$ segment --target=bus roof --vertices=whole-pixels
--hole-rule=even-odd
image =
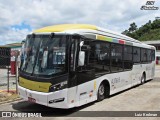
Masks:
[[[103,35],[106,35],[111,34],[109,35],[113,36],[111,35],[116,36],[127,39],[133,42],[139,42],[139,41],[125,35],[118,33],[114,32],[110,30],[95,26],[96,25],[84,24],[62,24],[58,25],[50,26],[35,30],[35,31],[32,32],[35,33],[43,33],[58,32],[65,32],[70,31],[71,33],[75,32],[79,33],[79,31],[84,33],[90,31],[88,32],[95,34],[95,33],[99,34],[97,33],[103,32]]]
[[[74,34],[74,33],[82,35],[87,36],[89,35],[92,39],[92,37],[101,40],[117,41],[118,41],[118,42],[122,40],[122,41],[140,43],[142,45],[149,46],[147,47],[151,46],[149,45],[144,44],[139,41],[125,35],[106,29],[92,25],[88,24],[62,24],[58,25],[50,26],[35,30],[35,31],[32,32],[35,33],[53,33],[51,32],[58,33],[67,33]],[[114,39],[112,40],[111,40],[111,36]]]

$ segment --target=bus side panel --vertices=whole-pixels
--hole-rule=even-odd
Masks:
[[[151,67],[152,65],[151,75],[151,79],[153,79],[155,75],[155,68],[156,62],[154,61],[152,61]]]
[[[130,87],[131,87],[132,82],[132,78],[131,71],[124,71],[122,72],[114,73],[106,75],[106,76],[108,79],[110,83],[110,95],[121,91]]]
[[[141,83],[141,79],[142,65],[140,64],[135,64],[134,66],[133,64],[132,75],[132,86],[134,86]]]
[[[95,80],[91,80],[91,81],[83,83],[77,86],[77,100],[79,101],[77,105],[78,106],[80,106],[96,100],[97,98],[97,93],[96,84],[97,84]]]
[[[77,90],[77,86],[69,88],[68,89],[68,94],[67,92],[68,96],[67,94],[67,100],[69,107],[70,108],[75,107],[77,103],[78,99],[76,98]]]
[[[147,63],[146,70],[146,80],[149,80],[153,78],[152,75],[153,77],[152,72],[154,69],[154,64],[153,63],[149,63],[148,65]]]

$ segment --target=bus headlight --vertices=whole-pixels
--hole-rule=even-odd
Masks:
[[[57,91],[63,89],[67,87],[67,83],[69,82],[65,81],[54,85],[51,85],[49,89],[49,92],[52,92]]]

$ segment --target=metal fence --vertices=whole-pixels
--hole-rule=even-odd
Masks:
[[[17,74],[13,75],[12,76],[10,71],[11,69],[10,62],[11,64],[10,60],[11,62],[11,48],[7,47],[0,47],[0,91],[3,90],[7,90],[9,93],[9,90],[14,90],[12,89],[16,90],[17,86],[17,80],[18,76]]]
[[[5,47],[0,47],[0,68],[6,68],[6,66],[10,66],[10,60],[11,54],[10,56],[11,51],[11,48]]]

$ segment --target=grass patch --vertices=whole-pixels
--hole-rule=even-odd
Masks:
[[[19,98],[19,95],[14,92],[10,92],[4,91],[2,92],[0,92],[0,103],[6,102],[7,101],[11,101],[16,99]]]

